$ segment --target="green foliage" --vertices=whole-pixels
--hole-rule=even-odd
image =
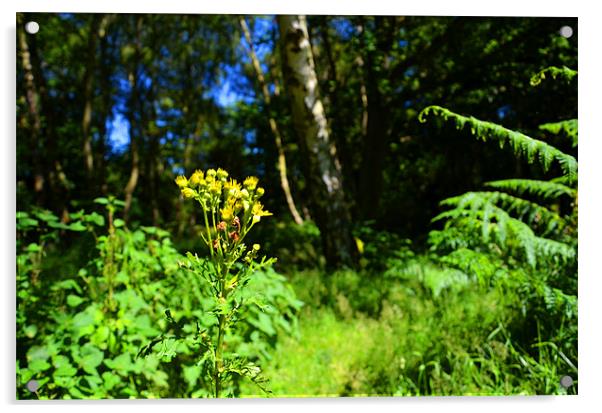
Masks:
[[[336,288],[338,294],[321,300],[319,305],[312,303],[302,312],[299,335],[285,338],[278,343],[272,357],[264,362],[265,371],[272,379],[272,390],[276,396],[373,396],[555,394],[567,394],[558,382],[562,375],[575,372],[566,350],[542,339],[536,347],[541,353],[535,358],[518,345],[519,336],[502,325],[523,321],[519,308],[514,307],[515,297],[502,290],[494,289],[486,291],[472,287],[468,281],[450,283],[450,268],[424,257],[408,261],[404,272],[400,266],[397,277],[373,274],[369,284],[357,285],[369,274],[348,272],[336,278],[328,288]],[[291,281],[297,292],[313,297],[327,294],[321,282],[324,277],[333,275],[310,271],[305,271],[295,275]],[[382,304],[378,312],[356,308],[358,287],[365,291],[382,286],[383,293],[373,297]],[[242,395],[257,396],[256,389],[249,385],[243,385]]]
[[[125,226],[109,227],[106,234],[94,234],[91,229],[105,231],[97,213],[77,215],[80,223],[92,222],[92,226],[86,231],[56,229],[43,223],[56,223],[59,219],[47,212],[17,212],[19,241],[17,277],[18,314],[17,321],[17,398],[84,398],[88,399],[107,398],[203,397],[212,395],[212,386],[203,377],[202,365],[197,364],[202,355],[202,338],[194,334],[216,327],[214,318],[206,312],[212,305],[209,288],[205,283],[179,266],[186,258],[176,251],[167,232],[155,227],[142,227],[132,231]],[[239,330],[230,332],[228,340],[234,350],[251,362],[269,353],[281,334],[295,333],[296,314],[301,305],[282,277],[267,267],[255,273],[245,292],[247,300],[261,301],[261,310],[250,306],[239,314]],[[75,266],[67,264],[61,251],[68,239],[56,231],[72,231],[75,243],[82,243],[82,259],[74,261]],[[36,394],[30,393],[24,386],[34,378],[41,385]],[[147,343],[150,356],[140,357]],[[259,329],[258,325],[270,325],[271,329]],[[92,234],[92,243],[82,242]],[[243,366],[231,366],[241,372]],[[89,244],[93,251],[86,251]]]
[[[526,179],[507,179],[503,180],[493,181],[485,183],[485,186],[506,191],[520,195],[532,195],[547,200],[553,200],[565,195],[573,199],[577,197],[577,190],[557,182],[553,181],[546,181]]]
[[[310,269],[324,266],[324,260],[321,249],[320,232],[316,224],[311,221],[307,220],[300,225],[295,224],[292,220],[279,220],[276,216],[275,219],[267,221],[264,225],[257,227],[252,235],[254,241],[260,242],[264,245],[266,250],[272,251],[273,255],[278,257],[275,267],[284,272],[288,273],[292,273],[298,270]]]
[[[209,291],[207,297],[211,303],[210,308],[204,308],[204,315],[215,317],[216,328],[201,331],[198,322],[196,337],[200,342],[201,349],[198,364],[203,366],[203,375],[212,385],[214,397],[236,396],[237,380],[241,377],[248,378],[266,393],[270,392],[266,385],[267,379],[262,376],[260,367],[235,351],[228,350],[227,333],[231,330],[237,331],[236,325],[249,306],[258,306],[261,311],[250,321],[257,329],[270,337],[276,336],[274,321],[278,322],[291,332],[290,321],[278,317],[278,311],[271,311],[269,315],[264,313],[264,307],[269,307],[259,296],[246,294],[246,287],[256,273],[271,266],[275,259],[258,258],[260,244],[254,244],[249,249],[243,240],[262,217],[273,215],[264,208],[259,200],[266,191],[258,185],[258,177],[247,177],[241,185],[234,179],[227,180],[229,173],[220,168],[194,172],[189,179],[180,175],[175,180],[184,198],[194,199],[201,207],[205,224],[201,236],[210,257],[202,259],[189,251],[180,265],[195,277],[204,281]],[[140,351],[147,356],[155,345],[165,341],[165,336],[155,339]],[[300,303],[293,300],[292,305],[299,307]],[[285,293],[282,298],[292,298]],[[258,334],[249,334],[256,339]],[[277,293],[271,298],[278,298]]]
[[[544,69],[540,71],[531,77],[530,82],[531,86],[536,86],[540,84],[546,77],[548,74],[553,80],[560,79],[567,81],[570,81],[577,76],[578,72],[575,70],[570,69],[565,66],[561,67],[562,68],[552,66]]]
[[[526,319],[501,324],[501,329],[512,328],[527,322],[531,324],[531,333],[523,331],[521,340],[511,342],[510,350],[516,354],[524,368],[533,376],[547,375],[550,369],[549,360],[563,360],[565,372],[568,366],[576,375],[576,362],[577,272],[577,164],[575,158],[543,142],[493,124],[462,116],[440,107],[428,107],[421,114],[421,121],[428,113],[455,121],[458,128],[470,127],[473,135],[483,140],[496,139],[502,145],[509,140],[517,156],[526,156],[530,162],[536,160],[546,171],[554,159],[560,163],[563,173],[561,177],[547,181],[528,179],[510,179],[484,183],[488,187],[499,191],[468,192],[442,201],[441,205],[448,209],[434,218],[434,222],[444,222],[443,229],[431,231],[429,239],[434,256],[441,264],[460,271],[486,289],[497,289],[507,294]],[[574,134],[573,143],[577,142],[576,120],[574,125],[565,122],[545,125],[542,130],[557,133],[569,127],[568,134]],[[548,72],[553,78],[577,76],[575,71],[551,69],[540,72],[534,79],[542,80]],[[519,349],[519,342],[530,347]],[[550,363],[554,372],[557,364]],[[543,366],[541,360],[547,360]]]
[[[282,78],[278,30],[273,16],[247,16],[271,103],[264,101],[235,15],[159,15],[51,13],[22,14],[17,21],[37,20],[44,29],[35,36],[24,35],[26,47],[18,40],[16,89],[17,261],[17,398],[138,398],[215,396],[218,332],[223,331],[220,395],[266,395],[252,381],[268,376],[275,395],[369,395],[562,394],[577,392],[557,386],[561,375],[577,376],[577,150],[578,137],[576,75],[578,29],[570,40],[558,35],[559,25],[579,26],[576,18],[515,18],[404,16],[307,16],[320,92],[343,178],[340,182],[353,221],[359,264],[357,269],[325,273],[321,235],[316,225],[321,213],[311,206],[311,177],[302,171],[308,158],[297,141]],[[173,179],[199,165],[205,168],[220,164],[239,177],[257,173],[271,193],[265,206],[279,218],[262,221],[234,248],[223,255],[237,226],[232,220],[223,231],[208,225],[196,204],[174,196]],[[302,226],[291,223],[277,165],[282,151],[275,146],[269,117],[279,126],[291,192],[306,221]],[[271,266],[252,256],[252,274],[245,259],[256,242],[279,260]],[[429,119],[446,117],[453,126],[440,133],[416,121]],[[137,175],[130,204],[104,194],[121,193]],[[116,122],[129,127],[129,140],[120,143],[110,131]],[[467,138],[469,134],[513,149],[506,152]],[[24,388],[30,378],[42,384],[35,395]],[[182,194],[195,197],[201,194],[198,181]],[[83,149],[90,143],[93,169]],[[429,232],[429,219],[439,214],[434,230]],[[233,278],[237,293],[227,291]]]
[[[548,170],[555,159],[559,163],[566,178],[571,183],[577,181],[577,160],[572,156],[567,154],[544,142],[532,138],[519,132],[508,129],[490,122],[479,120],[473,117],[466,117],[455,113],[445,108],[438,106],[430,106],[422,110],[418,117],[420,122],[426,122],[426,116],[431,115],[441,118],[446,121],[451,120],[455,123],[457,129],[461,130],[468,127],[472,135],[484,141],[493,140],[498,142],[502,149],[508,143],[512,148],[514,153],[527,159],[529,163],[537,162],[543,167],[544,171]]]
[[[554,134],[563,134],[568,137],[571,141],[573,147],[576,147],[578,143],[578,119],[571,119],[558,122],[548,123],[540,125],[539,128],[540,130]]]

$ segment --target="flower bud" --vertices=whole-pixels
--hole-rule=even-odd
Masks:
[[[219,195],[221,192],[221,183],[218,181],[214,181],[211,185],[209,189],[210,193],[214,195]]]
[[[228,176],[228,172],[220,168],[219,167],[216,173],[218,179],[224,181],[225,181]]]
[[[179,188],[184,188],[188,186],[188,181],[186,177],[182,175],[179,175],[175,180],[175,182]]]
[[[184,197],[184,198],[188,198],[188,199],[196,197],[198,195],[196,191],[190,188],[183,188],[181,191],[181,192]]]
[[[244,180],[243,184],[249,191],[253,191],[257,187],[258,179],[257,177],[251,176],[252,177],[248,177]]]
[[[190,186],[194,188],[198,187],[203,179],[203,172],[199,170],[196,170],[192,175],[190,179]]]

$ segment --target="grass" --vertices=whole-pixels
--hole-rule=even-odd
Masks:
[[[274,397],[376,396],[445,395],[512,395],[567,394],[558,382],[562,376],[571,373],[568,365],[549,346],[527,349],[518,348],[512,341],[511,334],[504,325],[520,322],[520,314],[507,304],[507,299],[499,291],[483,291],[467,283],[463,288],[437,287],[432,284],[437,277],[436,267],[426,264],[422,277],[380,281],[380,285],[375,284],[375,275],[350,272],[330,274],[330,284],[327,288],[316,280],[325,280],[317,271],[301,271],[290,278],[297,295],[307,303],[300,316],[298,334],[281,339],[269,358],[262,362]],[[252,384],[244,384],[241,390],[244,397],[262,396]],[[374,284],[378,294],[370,293],[369,284]]]

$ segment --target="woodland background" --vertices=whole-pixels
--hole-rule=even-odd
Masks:
[[[544,124],[577,118],[576,74],[552,81],[551,75],[534,87],[531,77],[550,66],[577,70],[577,20],[572,18],[498,18],[390,16],[285,16],[74,14],[17,14],[17,394],[19,398],[200,397],[209,395],[197,369],[193,347],[174,341],[147,358],[136,357],[140,348],[167,327],[164,309],[183,322],[202,317],[203,289],[176,267],[183,251],[201,251],[199,211],[180,197],[174,179],[198,169],[224,167],[233,177],[258,176],[266,192],[264,203],[274,216],[263,220],[253,239],[278,260],[273,268],[258,275],[254,290],[264,294],[270,310],[250,309],[240,331],[230,336],[230,348],[261,364],[276,395],[566,394],[558,379],[568,374],[577,379],[576,258],[576,192],[557,193],[546,211],[509,209],[514,218],[527,222],[536,234],[570,246],[572,252],[533,252],[544,257],[535,264],[505,244],[469,244],[472,256],[449,255],[467,238],[432,219],[443,211],[441,200],[483,188],[485,182],[522,177],[545,183],[565,170],[556,164],[547,169],[518,155],[519,151],[474,139],[475,132],[439,118],[420,123],[418,113],[433,104],[463,115],[489,121],[551,144],[565,155],[577,157],[576,130],[541,128]],[[308,39],[310,59],[296,61],[291,45],[300,37]],[[263,395],[242,379],[231,388],[234,396]],[[291,73],[301,64],[316,80],[303,84]],[[33,19],[41,25],[38,34],[26,34],[22,24]],[[33,395],[23,387],[33,377],[42,385]],[[574,29],[570,39],[558,34],[563,25]],[[303,109],[310,101],[312,117]]]

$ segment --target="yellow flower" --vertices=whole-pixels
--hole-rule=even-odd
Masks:
[[[190,179],[190,184],[192,187],[196,187],[200,185],[201,181],[203,181],[204,175],[202,171],[200,170],[196,170],[192,175]]]
[[[209,177],[214,178],[216,175],[216,171],[213,169],[209,169],[208,171],[207,169],[206,175],[209,179]]]
[[[252,249],[254,251],[259,251],[260,247],[260,245],[258,244],[253,244]]]
[[[226,199],[229,200],[232,198],[237,199],[240,197],[240,193],[241,187],[239,183],[234,179],[231,179],[231,180],[225,183],[223,187],[226,192],[225,195]]]
[[[179,175],[175,180],[175,182],[179,188],[184,188],[188,186],[188,181],[186,177],[182,175]]]
[[[258,189],[257,187],[256,193],[255,193],[257,197],[258,198],[264,195],[265,191],[264,188],[260,187]]]
[[[256,202],[253,206],[252,208],[253,222],[256,223],[260,221],[261,217],[265,216],[269,216],[274,215],[268,211],[263,209],[263,205],[259,202]]]
[[[210,185],[209,190],[209,192],[214,195],[218,195],[220,194],[222,189],[222,185],[220,181],[215,181]]]
[[[193,198],[197,196],[198,195],[196,191],[190,188],[183,188],[181,191],[182,195],[186,198]]]
[[[218,179],[224,181],[228,176],[228,172],[220,168],[219,167],[216,173]]]
[[[253,176],[250,176],[245,179],[243,185],[244,183],[245,188],[249,190],[249,191],[253,191],[257,187],[258,181],[259,181],[257,177]]]
[[[233,219],[234,213],[233,209],[231,206],[227,206],[220,210],[221,214],[221,217],[223,221],[229,222]]]

